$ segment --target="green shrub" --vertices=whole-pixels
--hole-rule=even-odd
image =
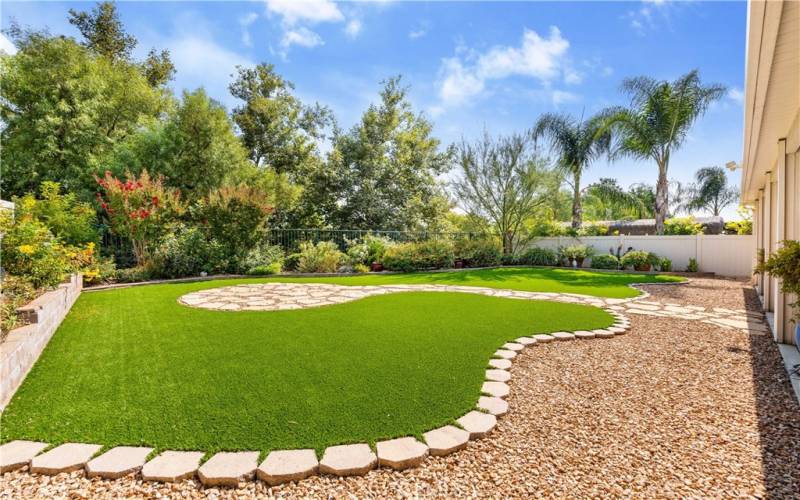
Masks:
[[[698,261],[694,258],[690,258],[688,264],[686,271],[694,273],[698,272],[699,268]]]
[[[239,266],[242,271],[252,275],[251,270],[258,268],[262,270],[266,268],[276,269],[278,270],[268,274],[276,274],[280,272],[284,264],[284,253],[282,247],[275,245],[259,245],[249,251],[243,260],[241,261]],[[257,274],[264,274],[262,271]]]
[[[23,277],[14,276],[6,274],[0,284],[0,313],[2,316],[0,319],[0,337],[4,337],[9,331],[21,325],[16,310],[18,308],[25,305],[36,297],[38,293],[31,281]]]
[[[627,268],[632,267],[637,270],[641,270],[649,265],[653,265],[652,253],[645,251],[631,251],[624,254],[620,261],[621,268]]]
[[[422,242],[398,244],[387,249],[383,259],[383,265],[388,270],[408,272],[418,270],[445,268],[452,268],[454,261],[454,252],[452,244],[448,241],[442,240],[430,240]]]
[[[391,247],[395,243],[387,238],[369,234],[359,240],[353,241],[348,241],[347,255],[352,265],[360,264],[368,266],[374,263],[380,263],[387,248]]]
[[[492,267],[500,264],[502,256],[502,247],[496,240],[488,239],[461,239],[454,242],[454,254],[456,260],[463,259],[465,267]]]
[[[297,260],[297,271],[304,273],[334,273],[338,271],[340,265],[345,261],[346,257],[338,248],[334,242],[328,241],[323,241],[316,244],[309,242],[301,242],[300,247],[299,256]]]
[[[301,255],[300,253],[292,253],[285,257],[283,265],[283,269],[289,271],[297,271],[299,262]]]
[[[600,254],[592,257],[591,264],[590,268],[601,269],[610,269],[614,270],[619,269],[620,263],[619,259],[615,255],[609,254]]]
[[[590,223],[582,226],[578,232],[578,236],[604,236],[608,235],[609,231],[609,227],[607,224],[597,223]]]
[[[53,235],[66,245],[81,246],[91,242],[96,243],[100,240],[96,228],[96,212],[90,204],[78,201],[74,193],[60,195],[60,183],[45,181],[40,185],[40,195],[39,200],[30,193],[15,201],[16,217],[32,216],[46,225]]]
[[[353,267],[353,272],[358,273],[366,273],[370,272],[371,268],[363,264],[355,264]]]
[[[779,249],[772,253],[767,260],[757,266],[756,272],[766,272],[773,276],[781,279],[781,291],[787,293],[793,293],[800,297],[800,241],[783,240]],[[800,322],[800,301],[791,304],[794,309],[796,319]]]
[[[567,246],[561,249],[561,253],[563,257],[570,259],[584,259],[592,256],[594,252],[593,247],[581,244],[573,245]]]
[[[672,261],[668,258],[664,257],[659,260],[658,266],[660,271],[667,272],[671,272],[672,270]]]
[[[114,281],[120,283],[126,283],[146,281],[156,278],[151,267],[143,265],[131,268],[121,269],[117,269],[114,277]]]
[[[546,248],[532,247],[516,257],[516,264],[540,266],[555,266],[558,262],[558,257],[554,251]]]
[[[281,262],[275,261],[270,264],[264,265],[259,265],[252,267],[247,270],[247,275],[269,275],[278,274],[282,271]]]
[[[501,257],[501,265],[506,266],[511,266],[520,264],[520,260],[518,255],[509,253],[511,254],[503,254]]]
[[[175,225],[170,228],[153,253],[152,261],[148,265],[151,277],[166,278],[173,278],[197,276],[202,272],[213,273],[228,271],[230,266],[226,253],[218,242],[208,240],[201,229],[191,226]]]
[[[9,211],[4,211],[0,216],[0,231],[3,235],[0,250],[0,261],[5,272],[19,277],[30,282],[35,289],[55,286],[62,282],[67,274],[76,269],[71,260],[70,256],[75,250],[64,247],[48,229],[46,225],[29,214],[14,219]]]
[[[689,235],[702,234],[703,232],[702,225],[695,221],[694,217],[688,216],[690,217],[676,218],[672,218],[664,221],[664,235]]]
[[[725,234],[748,235],[752,235],[753,225],[752,220],[742,220],[738,221],[726,222],[724,230]]]

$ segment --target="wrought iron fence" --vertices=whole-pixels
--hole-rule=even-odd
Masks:
[[[344,251],[350,242],[361,239],[368,235],[378,236],[398,242],[422,241],[444,239],[452,240],[467,239],[473,239],[479,237],[479,233],[461,232],[435,232],[423,231],[419,232],[405,231],[377,230],[335,229],[312,229],[272,229],[268,231],[267,240],[270,245],[278,245],[288,252],[296,251],[301,242],[309,241],[315,243],[322,241],[333,241]]]

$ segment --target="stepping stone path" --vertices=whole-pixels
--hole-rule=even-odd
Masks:
[[[87,477],[100,477],[111,479],[122,477],[137,471],[144,465],[147,457],[153,450],[153,448],[120,446],[116,447],[93,459],[86,464]]]
[[[370,448],[368,444],[353,444],[349,445],[332,446],[326,449],[319,466],[320,472],[340,476],[362,475],[375,468],[377,464],[377,458]]]
[[[53,475],[65,472],[71,472],[84,468],[86,464],[102,447],[101,445],[89,444],[68,443],[57,447],[33,458],[31,461],[30,471],[35,473]]]
[[[626,333],[631,323],[623,313],[647,315],[702,322],[762,335],[769,333],[763,314],[756,312],[646,301],[647,293],[632,299],[601,298],[574,294],[514,291],[479,287],[434,285],[345,286],[328,284],[268,283],[240,285],[203,290],[182,296],[178,300],[183,305],[221,311],[265,311],[288,310],[338,304],[376,295],[413,291],[469,293],[517,299],[542,300],[584,304],[602,308],[616,318],[613,325],[603,329],[524,336],[503,345],[488,362],[489,367],[476,408],[457,420],[458,426],[449,425],[423,433],[424,443],[408,437],[377,442],[377,456],[367,443],[327,447],[320,462],[313,449],[271,451],[261,465],[257,464],[258,452],[217,453],[200,467],[204,452],[165,451],[145,464],[150,448],[120,446],[92,459],[101,450],[101,445],[68,443],[42,453],[48,444],[29,441],[13,441],[0,446],[0,473],[28,466],[33,473],[56,474],[85,468],[89,477],[115,478],[141,471],[142,480],[172,482],[197,476],[205,486],[237,486],[256,477],[272,486],[291,481],[297,481],[318,473],[325,473],[340,476],[363,475],[379,465],[399,470],[420,465],[428,455],[439,456],[450,454],[466,447],[469,440],[484,437],[497,426],[497,417],[507,413],[510,405],[503,399],[510,393],[511,363],[520,351],[542,344],[579,339],[609,338]]]
[[[242,482],[252,479],[255,475],[259,453],[257,452],[221,452],[216,454],[212,457],[198,469],[198,476],[201,482],[206,486],[237,486]]]
[[[292,450],[276,451],[270,452],[267,457],[257,469],[257,474],[260,479],[273,486],[287,482],[301,480],[317,473],[319,465],[315,451],[310,449],[304,449],[302,450]]]
[[[32,459],[48,446],[47,443],[37,442],[31,441],[20,440],[7,443],[0,446],[0,473],[14,470],[28,465]]]
[[[428,454],[428,446],[411,437],[406,437],[378,442],[376,446],[379,465],[389,467],[397,470],[401,470],[416,466],[420,464]]]
[[[172,482],[192,478],[200,466],[200,462],[204,455],[204,452],[165,451],[152,460],[146,463],[142,469],[142,478],[149,481]]]

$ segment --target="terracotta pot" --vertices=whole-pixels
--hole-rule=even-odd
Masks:
[[[464,261],[462,260],[456,260],[454,263],[454,267],[457,269],[465,268],[464,267]]]
[[[371,271],[374,272],[379,272],[383,271],[383,266],[382,264],[377,262],[373,262],[370,267]]]
[[[580,268],[583,266],[583,263],[585,259],[584,257],[579,257],[575,259],[577,264],[577,267]]]
[[[651,264],[647,263],[649,264],[646,264],[638,265],[634,267],[636,271],[644,271],[646,272],[651,270]]]

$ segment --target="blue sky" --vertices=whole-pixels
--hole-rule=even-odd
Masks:
[[[610,104],[625,104],[618,87],[623,77],[643,75],[670,80],[696,67],[704,81],[728,85],[730,92],[695,125],[683,149],[672,158],[670,177],[688,182],[697,168],[740,160],[742,152],[742,110],[747,6],[745,2],[670,2],[662,0],[639,2],[415,2],[391,1],[334,3],[329,0],[268,0],[260,2],[121,2],[118,7],[125,26],[139,41],[136,54],[141,57],[152,47],[170,49],[177,68],[174,89],[202,87],[229,108],[236,104],[226,91],[234,66],[270,62],[295,85],[298,96],[309,102],[317,101],[332,107],[341,126],[352,126],[369,103],[376,101],[380,79],[402,73],[414,105],[435,123],[435,134],[445,143],[474,138],[485,128],[494,134],[527,130],[541,113],[553,111],[589,115]],[[25,25],[77,36],[76,30],[66,21],[68,8],[87,10],[94,4],[2,2],[2,25],[6,28],[12,18]],[[628,161],[595,163],[585,182],[615,176],[624,185],[639,182],[655,183],[656,169],[652,163]],[[732,183],[739,184],[739,172],[730,176]]]

